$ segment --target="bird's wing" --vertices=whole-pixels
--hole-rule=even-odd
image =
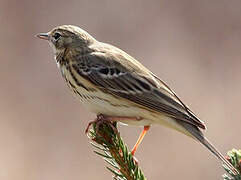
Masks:
[[[201,128],[205,129],[204,123],[199,120],[180,100],[170,88],[159,79],[150,72],[142,72],[142,66],[141,68],[132,63],[128,68],[117,60],[117,61],[112,59],[117,57],[115,56],[106,58],[103,54],[89,54],[84,56],[80,56],[77,58],[77,62],[72,65],[75,70],[83,77],[88,80],[95,85],[101,90],[135,103],[143,107],[153,111],[156,111],[163,114],[163,113],[167,116],[175,118],[177,120],[183,121]]]

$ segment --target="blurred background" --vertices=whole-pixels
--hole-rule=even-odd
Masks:
[[[0,69],[0,180],[48,180],[111,179],[111,173],[105,169],[103,160],[92,152],[93,150],[84,132],[88,122],[96,117],[83,108],[66,86],[54,61],[52,50],[47,43],[34,37],[38,32],[47,32],[57,25],[70,24],[79,26],[101,41],[107,42],[117,46],[129,53],[169,84],[180,97],[206,123],[208,130],[204,133],[218,148],[224,154],[233,147],[241,149],[240,133],[241,101],[241,1],[229,0],[204,0],[200,1],[184,0],[154,0],[148,1],[140,0],[130,1],[126,0],[116,1],[98,0],[92,1],[68,0],[37,1],[23,0],[0,0],[0,59],[2,63]],[[169,179],[187,179],[191,180],[220,179],[224,172],[219,161],[202,146],[191,139],[169,129],[159,126],[153,126],[145,138],[136,156],[148,180]],[[120,126],[121,135],[130,148],[134,145],[142,128]]]

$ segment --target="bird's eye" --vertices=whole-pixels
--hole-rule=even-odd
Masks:
[[[56,41],[61,37],[61,34],[56,32],[53,36]]]

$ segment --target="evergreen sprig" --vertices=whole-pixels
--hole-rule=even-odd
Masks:
[[[88,134],[92,141],[91,143],[97,150],[94,151],[96,154],[102,156],[105,161],[111,166],[106,168],[113,173],[113,179],[116,180],[146,180],[145,176],[141,170],[138,166],[138,164],[135,160],[132,155],[129,151],[126,145],[123,141],[116,127],[116,123],[104,122],[97,126],[94,122],[92,127],[93,127],[89,132]]]
[[[224,180],[241,180],[241,174],[240,176],[241,172],[241,150],[232,149],[232,150],[227,153],[228,157],[227,157],[230,162],[239,172],[239,174],[233,174],[233,172],[226,167],[228,166],[224,165],[223,166],[226,171],[230,176],[230,177],[226,174],[223,175]]]

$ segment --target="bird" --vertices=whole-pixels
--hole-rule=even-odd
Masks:
[[[54,52],[55,60],[60,71],[68,86],[74,93],[83,105],[86,108],[97,115],[97,121],[103,119],[114,122],[119,122],[126,125],[143,126],[144,128],[131,152],[134,155],[137,149],[151,125],[157,124],[162,125],[180,132],[199,142],[208,149],[230,169],[233,173],[238,174],[238,172],[234,167],[217,149],[204,135],[203,132],[206,128],[205,124],[191,111],[168,85],[157,76],[149,70],[137,60],[122,50],[110,44],[101,42],[97,40],[87,32],[79,27],[72,25],[62,25],[57,27],[46,33],[40,33],[35,36],[48,41]],[[89,123],[87,131],[91,124]]]

